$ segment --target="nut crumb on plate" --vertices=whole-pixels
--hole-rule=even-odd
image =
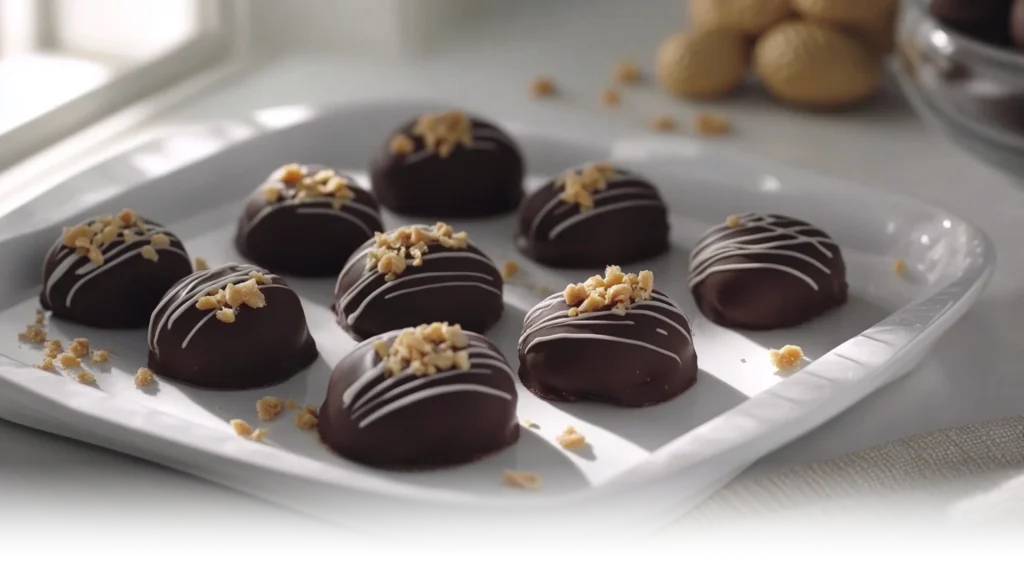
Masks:
[[[893,270],[895,274],[899,275],[903,275],[906,266],[904,259],[897,259],[893,265]]]
[[[316,427],[318,423],[318,419],[315,412],[312,412],[306,408],[304,408],[298,412],[296,418],[296,426],[303,430],[310,430]]]
[[[91,373],[83,369],[77,372],[75,376],[78,381],[84,384],[90,384],[95,382],[96,380],[95,376]]]
[[[771,362],[778,370],[783,371],[791,370],[798,366],[804,358],[803,350],[798,346],[794,345],[786,345],[779,349],[771,349],[769,352],[769,358]]]
[[[667,115],[655,116],[650,122],[650,126],[653,131],[660,133],[665,133],[674,131],[677,129],[678,125],[677,121],[672,117]]]
[[[296,408],[297,407],[297,403],[295,399],[293,398],[289,398],[286,404],[286,409],[291,410]]]
[[[76,338],[68,345],[68,351],[80,359],[90,354],[89,340],[85,338]]]
[[[695,130],[702,135],[721,135],[732,131],[732,125],[730,119],[726,116],[717,114],[701,113],[694,118]]]
[[[507,280],[512,277],[518,272],[519,268],[518,264],[512,260],[506,260],[502,265],[500,272],[501,275],[504,280]]]
[[[96,350],[92,352],[91,361],[96,364],[103,364],[108,362],[109,358],[109,352],[105,350]]]
[[[529,490],[536,490],[542,487],[542,482],[540,476],[535,473],[519,471],[506,470],[503,475],[503,480],[505,484]]]
[[[35,365],[38,368],[45,371],[56,371],[56,366],[54,365],[53,358],[48,357],[44,357],[40,363]]]
[[[264,428],[257,428],[247,437],[254,442],[262,442],[264,438],[265,438],[269,431]]]
[[[622,84],[635,84],[640,82],[642,78],[642,75],[639,67],[633,62],[628,60],[619,63],[615,70],[614,77],[615,81]]]
[[[279,397],[267,396],[258,400],[256,404],[257,415],[261,421],[270,421],[278,417],[285,407],[285,401]]]
[[[558,443],[564,448],[569,449],[573,449],[583,447],[586,443],[586,438],[581,434],[572,426],[568,426],[557,438]]]
[[[19,340],[31,343],[39,344],[44,343],[47,339],[47,335],[45,329],[36,324],[26,326],[26,330],[18,334]]]
[[[54,359],[63,352],[63,347],[60,341],[52,339],[46,341],[44,344],[44,357]]]
[[[522,426],[524,426],[528,428],[539,428],[539,425],[533,421],[529,419],[522,419],[520,422]]]
[[[545,76],[539,76],[533,80],[530,87],[532,95],[537,98],[551,96],[556,92],[556,86],[554,81],[551,77]]]
[[[135,375],[134,380],[136,387],[143,387],[151,384],[154,380],[154,373],[149,369],[144,367],[138,369]]]
[[[239,419],[234,419],[229,422],[232,429],[238,436],[247,437],[251,437],[253,430],[251,426],[243,420]]]
[[[59,354],[56,359],[61,367],[67,369],[78,367],[82,364],[79,358],[70,352],[64,352]]]

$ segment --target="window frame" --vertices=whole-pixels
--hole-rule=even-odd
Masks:
[[[109,81],[0,135],[0,172],[13,165],[148,97],[164,92],[175,85],[241,56],[248,45],[244,28],[246,9],[245,0],[198,0],[198,31],[190,39],[149,61],[138,64],[120,72]],[[36,32],[40,49],[60,51],[54,42],[53,30],[43,22],[53,23],[53,18],[46,18],[46,11],[54,8],[54,0],[36,0],[40,16]]]

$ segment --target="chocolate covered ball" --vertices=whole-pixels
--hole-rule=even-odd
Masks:
[[[998,45],[1008,45],[1010,41],[1010,28],[1008,24],[1013,0],[932,0],[930,9],[933,16],[946,25],[953,29],[986,42]]]
[[[193,270],[190,258],[179,238],[161,225],[126,209],[115,215],[99,216],[64,230],[47,253],[43,266],[43,287],[39,298],[41,306],[55,317],[90,327],[116,329],[145,327],[153,310],[169,287]]]
[[[658,190],[652,183],[636,174],[606,163],[597,163],[573,169],[548,182],[524,201],[519,210],[519,224],[516,241],[518,249],[532,260],[557,268],[601,268],[613,262],[627,264],[661,254],[669,248],[669,230],[668,211]],[[612,230],[629,230],[624,235]]]
[[[558,401],[590,400],[626,407],[641,407],[666,402],[694,386],[698,374],[697,359],[688,322],[678,305],[663,293],[653,289],[653,276],[649,271],[626,275],[617,266],[609,266],[604,277],[598,275],[543,300],[526,315],[518,347],[520,381],[527,389],[545,400]]]
[[[502,353],[482,335],[463,331],[456,325],[433,323],[388,333],[359,345],[338,363],[331,376],[326,398],[318,413],[318,431],[323,442],[344,458],[371,466],[398,469],[427,469],[467,463],[515,444],[519,437],[519,425],[516,418],[517,396],[514,375]]]
[[[214,389],[240,389],[264,387],[285,381],[311,365],[318,356],[316,344],[310,334],[299,297],[280,277],[253,265],[228,264],[197,272],[179,281],[164,295],[152,315],[148,332],[149,354],[148,366],[154,373],[198,387]]]
[[[1011,13],[1010,26],[1011,36],[1014,44],[1020,48],[1024,48],[1024,0],[1014,0]]]
[[[848,289],[845,266],[840,249],[824,231],[804,221],[780,215],[745,214],[729,217],[725,222],[710,229],[691,252],[689,286],[700,310],[708,319],[722,326],[755,330],[767,330],[800,325],[846,302]]]
[[[288,164],[278,169],[249,197],[237,226],[236,245],[240,253],[260,266],[277,273],[311,277],[336,275],[355,250],[383,228],[378,205],[372,194],[358,186],[351,178],[332,169],[319,165]]]
[[[407,123],[394,132],[373,161],[370,168],[372,189],[381,205],[399,214],[442,218],[473,217],[502,214],[514,210],[523,197],[524,160],[516,142],[498,126],[459,111],[423,115]]]
[[[483,333],[499,320],[503,312],[503,279],[494,262],[470,241],[465,232],[456,232],[444,222],[431,226],[414,226],[402,227],[367,242],[350,259],[340,274],[336,285],[334,309],[339,325],[355,339],[360,340],[398,329],[426,323],[445,322],[461,325],[468,330]]]

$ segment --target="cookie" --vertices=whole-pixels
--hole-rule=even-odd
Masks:
[[[733,90],[743,81],[749,66],[749,44],[739,32],[723,29],[697,29],[676,34],[664,40],[657,51],[656,60],[656,74],[659,82],[668,93],[678,97],[705,99],[722,96]]]
[[[842,107],[862,101],[876,92],[880,82],[881,63],[868,48],[848,34],[828,26],[806,21],[790,21],[777,26],[761,37],[754,48],[754,67],[765,88],[779,100],[800,107],[824,109]]]

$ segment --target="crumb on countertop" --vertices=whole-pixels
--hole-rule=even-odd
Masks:
[[[654,132],[663,133],[675,131],[678,127],[678,123],[672,116],[666,115],[660,115],[653,117],[650,123],[650,127]]]
[[[515,261],[511,260],[506,260],[502,265],[500,272],[501,275],[504,280],[507,280],[514,276],[519,270],[519,266]]]
[[[503,476],[503,480],[505,484],[528,490],[536,490],[541,488],[542,484],[540,476],[535,473],[521,471],[505,470]]]
[[[134,379],[136,387],[143,387],[152,384],[154,380],[154,373],[149,369],[144,367],[138,369]]]
[[[728,116],[718,114],[704,113],[700,113],[696,115],[694,122],[695,131],[699,134],[704,135],[719,135],[728,133],[732,131],[732,125]]]
[[[586,438],[581,434],[572,426],[567,426],[566,428],[557,438],[558,443],[564,448],[569,449],[574,449],[583,447],[586,443]]]
[[[786,345],[779,349],[771,349],[769,352],[769,358],[772,364],[780,371],[788,371],[793,369],[799,365],[804,359],[804,355],[801,347],[794,345]]]
[[[283,398],[267,396],[260,399],[256,402],[256,409],[258,417],[261,421],[271,421],[278,417],[285,408],[286,403]]]
[[[548,76],[539,76],[533,80],[530,87],[532,95],[537,98],[541,98],[554,95],[557,91],[554,79]]]

